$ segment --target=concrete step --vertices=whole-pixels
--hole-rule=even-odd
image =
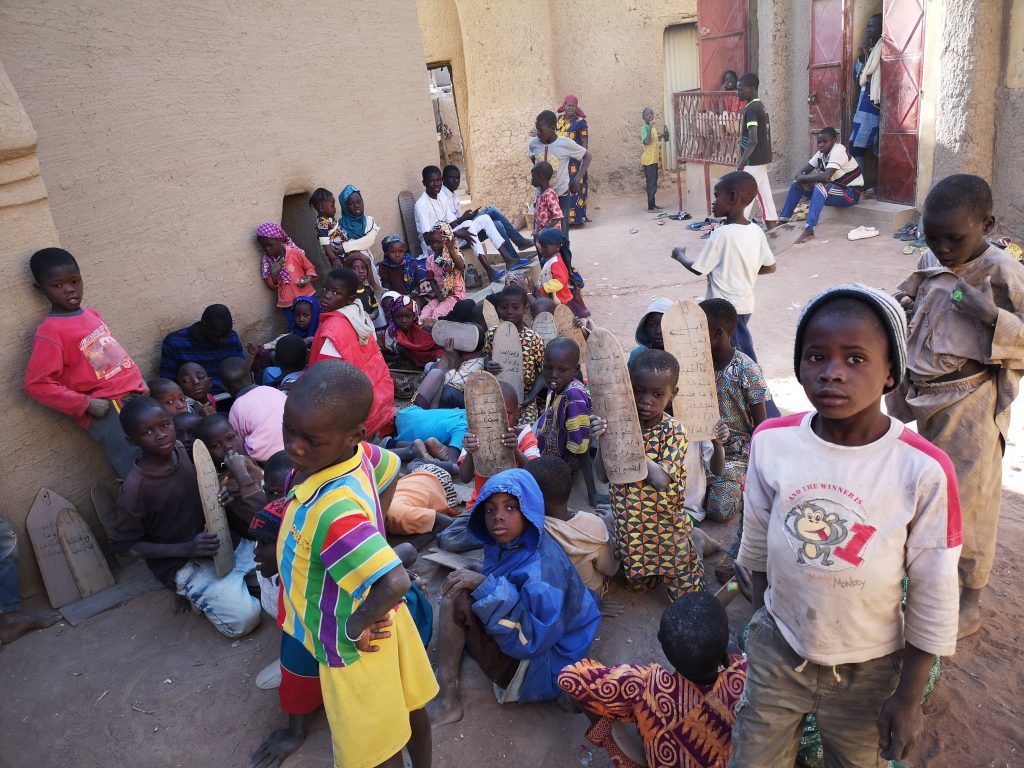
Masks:
[[[906,224],[917,220],[919,216],[917,209],[913,206],[885,202],[875,199],[863,198],[856,206],[846,207],[834,207],[826,206],[821,216],[820,223],[838,224],[852,228],[859,226],[873,226],[884,234],[890,234],[895,232]],[[773,188],[773,194],[778,210],[781,210],[788,191],[788,186]]]

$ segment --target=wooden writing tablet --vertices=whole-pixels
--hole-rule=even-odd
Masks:
[[[662,318],[662,333],[665,349],[676,357],[680,367],[679,390],[673,401],[673,414],[686,428],[688,441],[713,439],[715,427],[720,418],[717,397],[715,374],[708,333],[706,315],[696,302],[688,299],[678,301],[665,312]]]
[[[207,531],[217,535],[219,542],[219,548],[213,557],[216,576],[223,579],[234,567],[234,550],[225,509],[218,500],[220,484],[216,469],[207,447],[200,439],[193,442],[193,458],[199,484],[199,488],[206,521]]]
[[[484,477],[489,477],[502,471],[515,467],[515,455],[513,449],[502,445],[502,437],[509,427],[499,381],[491,374],[485,371],[471,373],[466,382],[465,389],[466,412],[469,431],[477,437],[480,447],[474,454],[474,465],[475,473]]]

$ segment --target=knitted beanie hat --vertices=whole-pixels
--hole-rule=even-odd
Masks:
[[[860,283],[852,283],[832,287],[812,298],[803,309],[799,318],[795,337],[794,358],[796,378],[800,381],[800,366],[805,331],[810,319],[820,308],[839,298],[851,298],[862,302],[874,312],[885,330],[889,346],[889,355],[892,368],[892,375],[897,386],[902,379],[906,369],[907,323],[904,311],[898,302],[888,294]],[[890,391],[896,387],[888,387],[885,391]]]

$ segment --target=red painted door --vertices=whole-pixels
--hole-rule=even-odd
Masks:
[[[881,66],[881,113],[879,163],[879,197],[889,201],[908,204],[915,202],[918,165],[918,132],[924,45],[924,0],[883,0],[883,46]]]
[[[841,142],[847,133],[843,119],[847,97],[846,88],[849,77],[848,72],[846,36],[848,21],[844,0],[811,0],[811,24],[810,55],[808,71],[809,83],[808,103],[811,153],[816,151],[815,141],[817,132],[826,127],[834,127],[839,133]]]
[[[700,69],[700,88],[704,91],[719,91],[726,70],[733,70],[740,76],[747,70],[747,0],[697,0],[698,42]]]

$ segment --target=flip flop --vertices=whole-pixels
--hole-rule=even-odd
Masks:
[[[494,276],[492,282],[495,282],[504,278],[507,274],[507,270],[500,269],[495,271]]]
[[[914,223],[908,223],[895,232],[892,236],[893,238],[898,239],[903,235],[908,233],[915,225]]]
[[[1011,244],[1012,240],[1008,237],[1004,237],[1002,238],[990,240],[991,244],[1002,249],[1004,249]]]
[[[635,227],[631,227],[628,232],[630,234],[637,234],[639,231],[639,229]]]
[[[902,250],[903,254],[908,255],[913,255],[916,251],[915,247],[911,245],[906,245]]]
[[[879,235],[877,228],[866,226],[860,226],[848,232],[847,239],[852,241],[874,237]]]
[[[532,261],[531,259],[520,258],[518,262],[510,268],[510,271],[518,271],[529,268]]]

